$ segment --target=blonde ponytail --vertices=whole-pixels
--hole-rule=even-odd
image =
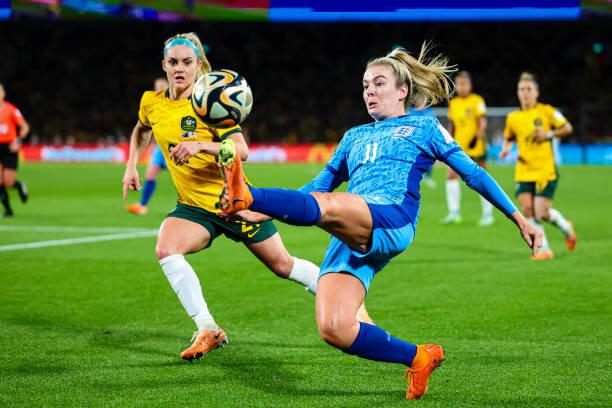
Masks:
[[[424,41],[418,58],[415,58],[402,48],[398,48],[392,51],[385,56],[374,59],[368,63],[366,68],[377,65],[387,65],[392,68],[397,78],[397,86],[408,85],[409,89],[408,95],[404,102],[405,109],[411,105],[415,98],[419,95],[427,101],[426,106],[432,106],[451,96],[454,91],[454,85],[452,80],[449,76],[450,73],[457,71],[456,65],[448,65],[448,59],[442,55],[438,55],[432,58],[426,58],[430,48],[428,43]]]
[[[197,74],[197,78],[212,70],[211,66],[206,56],[201,42],[197,34],[193,32],[188,33],[181,33],[174,36],[170,38],[165,41],[164,46],[168,45],[171,41],[176,39],[181,38],[188,40],[195,45],[199,52],[199,62],[200,62]]]

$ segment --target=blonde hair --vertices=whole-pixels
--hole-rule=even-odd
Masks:
[[[199,77],[213,70],[205,54],[201,41],[196,33],[192,32],[189,33],[180,33],[168,39],[164,42],[164,46],[168,45],[171,41],[178,38],[182,38],[191,41],[197,48],[199,52],[200,57],[198,58],[199,64],[197,75]]]
[[[427,58],[427,54],[430,49],[430,44],[425,41],[422,45],[419,57],[415,58],[402,48],[395,49],[383,57],[376,58],[368,62],[366,69],[376,65],[386,65],[391,67],[397,77],[396,84],[399,87],[405,84],[409,87],[408,94],[404,102],[405,109],[415,100],[418,94],[427,100],[426,106],[432,106],[445,99],[447,99],[452,95],[454,84],[449,74],[456,71],[456,65],[448,65],[448,59],[440,54],[432,58]]]
[[[528,81],[533,83],[537,91],[538,89],[539,91],[539,83],[538,83],[535,75],[529,72],[524,71],[526,72],[522,72],[519,78],[519,82],[524,81]]]

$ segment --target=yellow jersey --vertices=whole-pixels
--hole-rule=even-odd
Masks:
[[[568,121],[560,112],[550,105],[538,103],[532,108],[525,110],[517,110],[508,114],[503,135],[507,140],[517,142],[519,154],[515,171],[515,181],[520,182],[552,181],[557,179],[557,175],[552,146],[552,140],[547,140],[540,142],[535,142],[535,135],[536,127],[540,127],[546,132],[564,126]]]
[[[479,128],[479,119],[486,115],[486,105],[484,99],[475,93],[471,93],[465,97],[455,96],[449,101],[448,116],[453,125],[453,136],[455,140],[459,145],[469,156],[474,158],[485,156],[486,152],[486,147],[485,140],[476,136]]]
[[[138,115],[140,121],[143,125],[152,129],[154,137],[164,156],[169,171],[178,193],[178,202],[200,208],[216,213],[215,205],[221,192],[223,184],[223,179],[214,157],[208,154],[200,153],[189,159],[188,163],[178,166],[169,157],[170,150],[179,143],[187,141],[219,142],[232,134],[242,132],[240,127],[236,126],[225,129],[220,129],[207,126],[197,118],[193,110],[190,99],[170,100],[167,89],[159,91],[148,91],[143,94]]]

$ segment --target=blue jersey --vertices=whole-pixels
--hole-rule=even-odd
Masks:
[[[420,199],[419,187],[424,173],[438,160],[445,162],[463,178],[469,186],[477,190],[486,198],[508,215],[517,210],[495,182],[463,152],[459,146],[435,117],[406,115],[351,128],[344,136],[324,170],[314,179],[300,190],[304,192],[331,192],[343,182],[348,181],[348,192],[363,196],[368,204],[394,205],[400,207],[403,214],[415,226],[418,219]]]
[[[408,115],[419,116],[434,116],[432,107],[427,107],[423,109],[415,109],[414,107],[410,107],[407,113]]]

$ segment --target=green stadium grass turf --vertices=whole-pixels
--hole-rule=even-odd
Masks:
[[[0,252],[0,406],[413,406],[415,402],[405,401],[404,367],[362,360],[329,347],[318,338],[314,317],[314,298],[297,284],[276,278],[243,247],[222,237],[209,250],[187,257],[199,275],[212,313],[227,333],[231,344],[192,364],[177,358],[189,343],[193,327],[154,258],[154,237],[54,247]],[[546,227],[557,257],[552,261],[533,263],[515,228],[498,212],[493,228],[476,228],[480,204],[475,194],[463,188],[463,224],[446,228],[437,222],[445,215],[443,168],[433,170],[439,186],[432,191],[423,186],[422,210],[415,243],[376,277],[366,302],[373,319],[395,336],[419,343],[436,341],[445,347],[447,360],[433,376],[427,396],[418,406],[612,406],[612,337],[610,208],[612,167],[564,167],[555,206],[576,223],[579,239],[575,253],[566,251],[559,231]],[[0,226],[68,226],[156,228],[175,202],[175,193],[167,174],[162,174],[147,217],[137,217],[124,212],[121,191],[122,165],[50,165],[24,164],[19,174],[30,186],[31,202],[22,206],[13,192],[14,219],[0,219]],[[297,187],[318,172],[315,165],[247,165],[249,175],[257,185]],[[317,228],[298,228],[278,224],[287,247],[295,255],[320,263],[329,237]],[[0,245],[105,234],[101,233],[0,231]],[[492,173],[507,191],[513,191],[512,168],[493,167]],[[130,202],[138,199],[137,193],[130,193]]]

